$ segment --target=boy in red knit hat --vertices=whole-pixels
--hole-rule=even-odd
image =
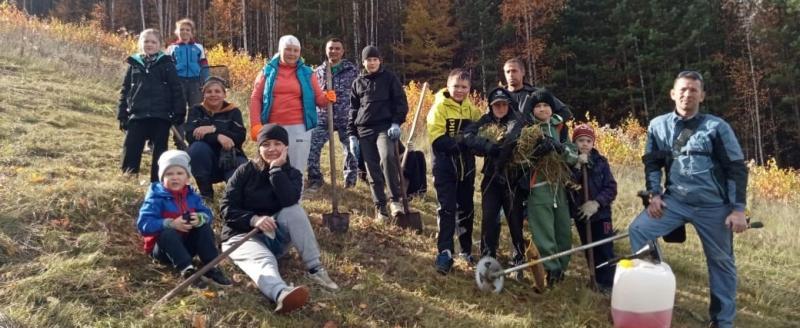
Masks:
[[[583,185],[583,172],[582,167],[586,166],[588,175],[587,184],[589,197],[586,201],[583,190],[569,190],[570,215],[578,221],[577,226],[582,244],[587,244],[585,225],[582,220],[590,220],[591,235],[594,241],[613,236],[612,216],[611,205],[617,195],[617,184],[611,172],[608,160],[594,148],[596,136],[594,130],[588,124],[582,124],[574,128],[572,135],[572,140],[577,146],[579,153],[578,163],[572,168],[572,181],[578,185]],[[607,266],[596,270],[595,280],[601,292],[606,293],[610,292],[613,285],[614,267]],[[615,257],[612,242],[593,248],[594,263],[599,264]]]

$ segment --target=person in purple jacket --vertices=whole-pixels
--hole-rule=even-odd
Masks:
[[[595,147],[595,132],[589,125],[583,124],[576,127],[573,132],[572,139],[576,145],[580,154],[576,166],[572,168],[572,181],[580,186],[583,182],[582,166],[587,166],[589,201],[584,200],[584,190],[570,190],[569,195],[570,215],[577,220],[590,220],[592,239],[596,241],[613,235],[612,214],[611,204],[615,200],[617,193],[617,184],[613,176],[607,159]],[[607,266],[596,270],[595,280],[601,292],[609,293],[613,285],[614,266]],[[594,263],[599,264],[615,257],[612,243],[607,243],[593,248]],[[585,224],[576,224],[582,244],[587,244]]]

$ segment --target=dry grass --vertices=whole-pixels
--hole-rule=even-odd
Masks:
[[[432,265],[435,252],[436,204],[433,190],[411,204],[423,213],[425,232],[418,236],[391,227],[373,225],[368,218],[372,213],[367,188],[362,182],[353,190],[342,191],[343,208],[354,214],[350,233],[335,237],[321,227],[320,214],[329,211],[328,186],[302,204],[309,213],[324,255],[323,261],[344,290],[334,294],[312,286],[312,301],[306,308],[288,316],[274,316],[271,304],[227,261],[223,267],[235,277],[236,286],[209,298],[200,293],[185,292],[148,319],[143,310],[180,281],[168,268],[153,263],[141,252],[133,221],[146,188],[147,173],[137,179],[121,178],[117,169],[122,135],[117,129],[113,114],[121,65],[95,72],[91,61],[72,61],[54,56],[49,46],[67,48],[71,45],[44,36],[32,41],[40,50],[20,59],[15,47],[0,47],[0,86],[4,91],[0,101],[0,215],[0,313],[29,327],[101,326],[106,327],[165,327],[188,326],[202,318],[212,327],[314,327],[331,320],[341,326],[389,327],[486,327],[608,327],[608,300],[584,289],[585,268],[581,257],[573,259],[566,283],[544,294],[535,294],[529,285],[508,281],[502,294],[481,294],[475,287],[471,270],[460,262],[447,278],[436,274]],[[800,208],[795,203],[779,204],[755,194],[751,205],[753,215],[767,224],[767,228],[736,236],[740,282],[738,326],[745,327],[792,327],[800,320],[795,308],[800,277],[798,262],[800,228],[793,222]],[[691,229],[688,243],[666,246],[666,258],[676,272],[679,287],[674,327],[701,326],[707,302],[706,270],[700,247]],[[615,165],[613,170],[620,184],[620,197],[614,205],[616,225],[623,229],[641,208],[633,193],[641,187],[642,175],[640,166]],[[283,263],[283,274],[288,282],[307,283],[297,255]],[[0,29],[0,40],[5,46],[14,37]],[[627,241],[617,244],[618,251],[627,253]],[[507,254],[509,247],[506,240],[500,249]],[[247,143],[248,154],[253,154],[252,144]],[[147,158],[141,167],[149,167]]]

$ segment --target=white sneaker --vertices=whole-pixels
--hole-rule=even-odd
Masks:
[[[308,278],[314,282],[332,290],[338,290],[339,286],[330,278],[327,272],[324,268],[319,268],[316,273],[312,274],[307,273]]]
[[[397,216],[405,213],[403,206],[400,202],[390,202],[389,206],[390,212],[393,217],[397,217]]]
[[[309,298],[309,289],[305,286],[299,286],[295,287],[285,287],[280,294],[276,302],[275,312],[281,314],[289,313],[300,308],[306,304]]]

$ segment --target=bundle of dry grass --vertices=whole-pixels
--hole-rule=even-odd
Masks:
[[[518,165],[537,172],[537,175],[542,177],[549,183],[555,185],[560,185],[570,181],[570,170],[558,152],[551,152],[541,157],[537,158],[533,155],[536,148],[543,139],[544,135],[539,126],[534,125],[523,128],[513,154],[513,164]]]
[[[487,124],[483,126],[478,130],[478,136],[486,139],[493,143],[497,144],[501,143],[504,137],[505,137],[505,133],[506,129],[499,124]]]

